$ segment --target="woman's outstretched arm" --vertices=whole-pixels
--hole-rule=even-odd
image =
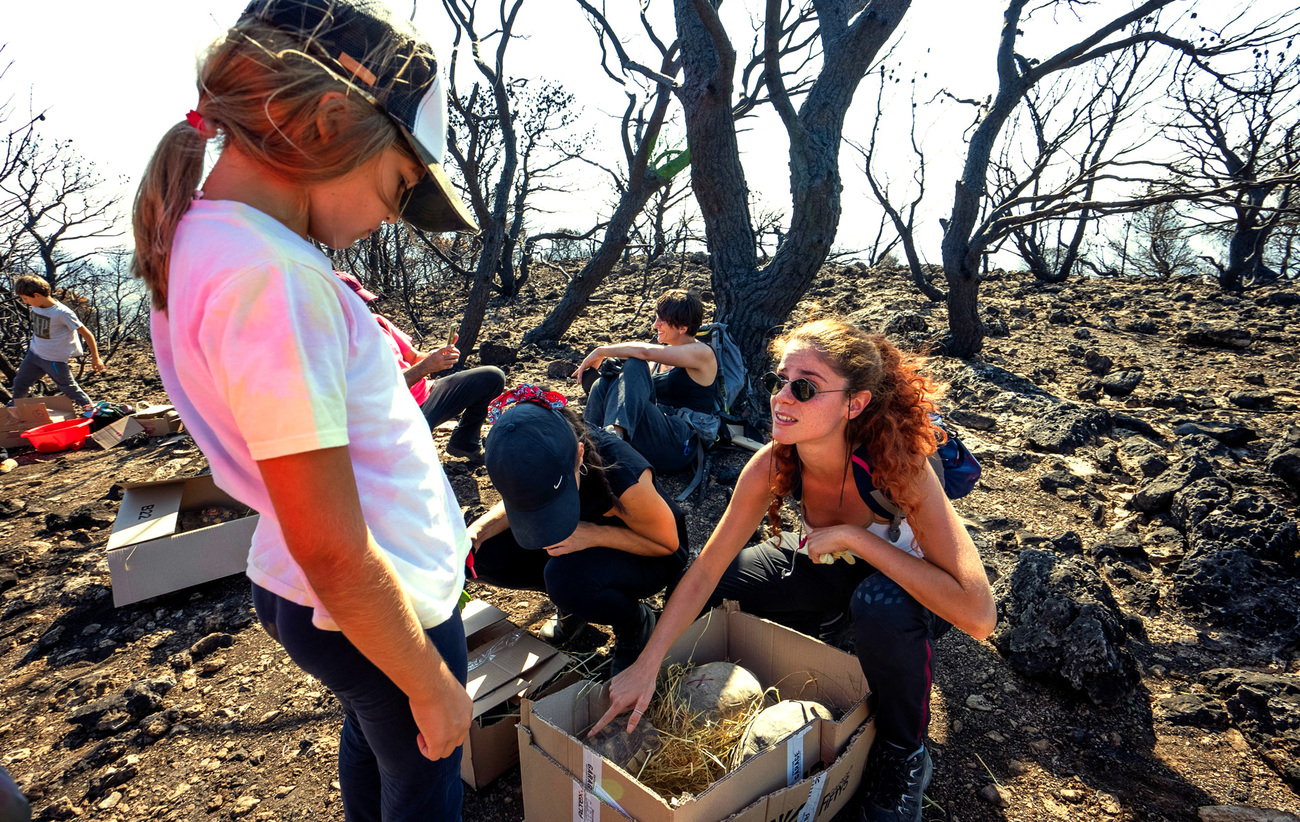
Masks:
[[[592,350],[574,372],[573,377],[579,377],[586,368],[598,368],[606,357],[612,357],[626,359],[640,359],[676,367],[683,367],[691,371],[706,371],[716,365],[716,359],[711,348],[704,344],[666,345],[637,342],[627,342],[622,344],[599,346]]]
[[[699,555],[670,597],[649,641],[635,663],[612,680],[610,687],[611,706],[592,729],[591,734],[596,733],[617,716],[628,711],[645,711],[653,694],[661,662],[672,644],[697,617],[727,568],[760,523],[771,499],[768,483],[768,472],[771,452],[769,444],[755,454],[743,469],[728,507]],[[639,722],[641,714],[634,712],[628,722],[629,733]]]

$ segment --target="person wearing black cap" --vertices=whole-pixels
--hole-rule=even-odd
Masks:
[[[503,500],[468,527],[474,546],[473,569],[480,581],[497,586],[545,592],[555,604],[561,616],[542,633],[559,644],[571,644],[589,622],[612,626],[615,640],[611,663],[615,674],[634,662],[654,628],[654,614],[642,600],[659,592],[684,571],[688,552],[684,513],[657,487],[651,465],[627,443],[605,431],[588,429],[564,404],[564,396],[532,386],[521,386],[494,400],[485,452],[487,472]]]
[[[347,820],[460,820],[460,758],[474,708],[466,690],[467,650],[458,605],[470,545],[461,512],[421,414],[396,374],[386,341],[364,304],[339,280],[317,243],[340,250],[399,218],[427,231],[474,230],[474,222],[439,165],[446,137],[446,102],[434,53],[409,24],[375,0],[253,0],[233,28],[204,55],[198,69],[198,105],[160,139],[133,203],[134,269],[152,295],[151,330],[160,376],[222,489],[261,514],[249,551],[247,573],[258,618],[294,662],[335,694],[344,716],[337,754],[343,814]],[[204,180],[209,148],[218,155]]]

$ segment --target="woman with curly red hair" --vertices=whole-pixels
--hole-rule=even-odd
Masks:
[[[995,602],[979,555],[927,461],[943,435],[931,419],[935,386],[917,365],[880,335],[870,335],[840,320],[820,319],[800,325],[771,345],[778,369],[763,379],[771,395],[772,439],[743,469],[729,506],[699,556],[675,590],[654,633],[638,661],[611,682],[611,707],[595,728],[630,710],[629,730],[647,708],[664,653],[706,605],[736,598],[743,609],[815,635],[831,615],[852,624],[858,657],[877,700],[877,733],[864,783],[862,809],[866,820],[920,820],[922,797],[933,767],[925,747],[933,640],[954,625],[977,639],[987,637],[996,622]],[[875,512],[860,493],[854,471],[869,471],[869,481],[907,514],[900,528]],[[778,512],[787,495],[799,504],[799,536],[780,533]],[[776,533],[768,542],[743,547],[766,514]]]

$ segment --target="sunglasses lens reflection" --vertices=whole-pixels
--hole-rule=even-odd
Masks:
[[[805,402],[813,398],[816,394],[816,388],[808,379],[804,378],[789,381],[772,372],[767,372],[762,379],[764,386],[773,397],[789,382],[792,396],[798,401]]]

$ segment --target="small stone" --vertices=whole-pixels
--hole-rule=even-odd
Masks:
[[[1084,799],[1084,793],[1079,790],[1071,788],[1063,788],[1057,792],[1057,796],[1064,802],[1072,804],[1080,804]]]
[[[1013,776],[1020,776],[1025,774],[1028,770],[1028,766],[1023,762],[1017,759],[1009,759],[1006,764],[1008,772]]]
[[[1006,742],[1006,737],[996,731],[989,731],[986,735],[986,737],[996,744],[1002,744]]]
[[[951,722],[951,729],[954,734],[961,733],[964,727],[963,723],[960,719],[956,719]]]
[[[995,710],[995,707],[984,694],[977,693],[968,696],[965,702],[968,708],[979,711],[988,712]]]
[[[96,806],[100,810],[108,810],[116,807],[122,798],[122,793],[119,791],[114,791]]]
[[[206,808],[209,813],[213,812],[221,807],[224,801],[223,796],[219,793],[212,796],[209,800]]]
[[[1115,796],[1107,793],[1100,793],[1097,797],[1097,801],[1099,806],[1105,813],[1115,815],[1119,814],[1122,810],[1122,805]]]
[[[232,817],[239,817],[247,814],[261,802],[260,798],[247,794],[235,801],[231,811]]]
[[[1052,752],[1053,746],[1049,739],[1042,738],[1033,740],[1028,744],[1031,751],[1037,754],[1046,754]]]
[[[1011,805],[1010,793],[1006,788],[995,784],[989,784],[981,788],[978,794],[981,799],[999,808],[1007,808]]]

